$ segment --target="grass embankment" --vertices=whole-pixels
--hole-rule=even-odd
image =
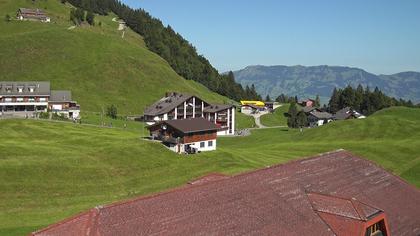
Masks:
[[[296,130],[276,129],[254,130],[251,136],[236,138],[218,138],[218,151],[196,155],[189,158],[172,153],[159,144],[141,140],[139,131],[101,128],[64,123],[52,123],[44,121],[16,120],[0,120],[0,180],[0,235],[17,235],[27,233],[95,206],[163,190],[184,184],[189,180],[209,172],[221,172],[231,174],[284,162],[300,157],[343,148],[372,160],[415,185],[420,187],[420,139],[420,109],[392,108],[380,112],[366,119],[335,122],[322,127],[306,130],[302,133]]]
[[[62,4],[57,0],[32,1],[28,0],[1,0],[0,5],[0,72],[0,81],[51,81],[51,89],[72,90],[73,99],[81,104],[82,110],[100,112],[102,108],[112,104],[116,105],[120,114],[129,115],[142,114],[144,108],[163,96],[165,92],[170,91],[184,92],[198,95],[207,101],[220,103],[227,102],[228,99],[210,91],[202,85],[193,81],[185,80],[174,72],[167,62],[147,49],[141,36],[128,29],[123,39],[121,36],[122,32],[117,30],[119,23],[111,21],[114,15],[104,16],[96,16],[96,26],[83,26],[68,30],[72,23],[68,20],[71,6]],[[7,13],[14,18],[19,7],[37,8],[44,9],[51,18],[51,23],[11,21],[6,23],[4,18]]]
[[[287,126],[287,117],[283,114],[287,113],[290,105],[288,104],[282,104],[282,106],[275,109],[273,113],[268,114],[261,116],[261,123],[265,126],[269,127],[278,126]]]

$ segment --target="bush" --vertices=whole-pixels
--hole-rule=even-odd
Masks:
[[[52,115],[52,119],[55,120],[68,120],[64,115],[64,114],[53,113]]]
[[[43,112],[39,113],[39,116],[37,116],[41,119],[49,119],[49,113],[47,112]]]
[[[108,107],[107,106],[106,116],[107,116],[113,119],[117,119],[117,110],[116,106],[112,105]]]

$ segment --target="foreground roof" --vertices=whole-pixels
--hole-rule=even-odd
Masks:
[[[364,222],[379,213],[385,212],[391,235],[420,235],[420,191],[414,187],[371,162],[345,151],[336,151],[227,178],[222,176],[213,175],[205,181],[195,181],[190,185],[167,192],[102,207],[98,207],[34,233],[34,235],[212,235],[344,235],[340,232],[355,233],[363,233],[360,222]],[[351,231],[343,231],[343,226],[351,229]]]
[[[197,118],[192,118],[184,119],[170,120],[162,121],[153,125],[152,125],[148,127],[152,127],[166,125],[170,126],[179,131],[180,131],[185,134],[197,132],[208,131],[217,131],[219,128],[216,124],[205,119],[201,117]]]

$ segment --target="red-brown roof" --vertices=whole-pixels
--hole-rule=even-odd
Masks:
[[[398,177],[393,175],[369,161],[345,151],[337,151],[227,178],[217,178],[213,181],[196,184],[166,192],[94,209],[75,217],[34,233],[33,235],[201,235],[341,235],[343,233],[360,233],[362,221],[376,211],[382,211],[386,214],[390,232],[394,235],[420,235],[420,191]],[[331,205],[325,204],[331,201]]]
[[[198,132],[209,131],[215,131],[219,130],[219,128],[216,124],[205,119],[205,118],[200,117],[198,118],[179,119],[175,120],[168,120],[162,121],[148,127],[152,127],[164,125],[170,126],[179,131],[185,134]]]

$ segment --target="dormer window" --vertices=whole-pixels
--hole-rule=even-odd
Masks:
[[[23,91],[23,87],[17,87],[17,89],[18,93],[22,93]]]
[[[29,87],[28,89],[30,93],[33,93],[35,88],[33,87]]]
[[[4,89],[6,89],[6,92],[11,93],[12,89],[12,86],[8,86]]]
[[[384,222],[382,221],[380,221],[368,227],[366,230],[365,236],[379,236],[386,235],[382,232],[385,232],[384,227]]]

